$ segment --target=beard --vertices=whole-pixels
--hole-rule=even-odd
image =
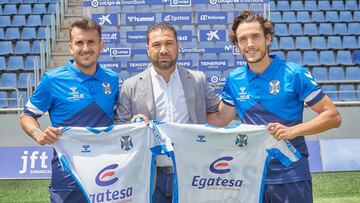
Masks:
[[[81,55],[85,55],[89,53],[89,54],[93,54],[93,56],[89,56],[89,58],[91,57],[95,57],[95,60],[91,61],[93,60],[90,59],[84,61],[83,59],[80,59],[84,56],[76,57],[74,55],[74,61],[83,68],[87,69],[91,68],[94,64],[96,64],[100,56],[100,54],[97,54],[97,55],[93,52],[85,52],[81,53]]]
[[[177,60],[177,55],[176,58],[174,60],[172,59],[169,61],[165,63],[161,63],[158,59],[157,61],[153,60],[152,61],[153,66],[161,70],[168,70],[176,66]]]

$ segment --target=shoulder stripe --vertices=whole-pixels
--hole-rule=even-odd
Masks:
[[[234,108],[235,105],[233,101],[231,100],[226,100],[222,98],[223,103],[227,104],[225,105],[233,106]]]
[[[24,109],[24,113],[27,115],[34,116],[40,116],[44,114],[45,113],[33,105],[30,101],[28,101]]]
[[[322,89],[319,89],[315,91],[310,94],[306,97],[304,101],[306,102],[306,103],[311,101],[312,100],[319,94],[320,94],[321,90]]]
[[[315,104],[319,101],[325,96],[324,92],[321,91],[321,90],[317,90],[319,91],[315,91],[319,93],[315,95],[315,97],[310,100],[306,101],[306,104],[309,106],[311,106]]]

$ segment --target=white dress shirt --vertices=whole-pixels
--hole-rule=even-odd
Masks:
[[[153,89],[154,98],[155,102],[155,106],[156,120],[163,121],[181,123],[190,123],[190,117],[187,106],[183,88],[181,80],[178,69],[176,67],[174,72],[171,74],[169,82],[166,82],[163,77],[156,72],[153,66],[151,66],[150,72]],[[158,156],[157,161],[157,166],[171,166],[172,164],[171,159],[165,155],[163,156]]]

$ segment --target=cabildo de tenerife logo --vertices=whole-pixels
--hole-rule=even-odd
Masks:
[[[225,156],[217,159],[212,162],[209,167],[209,171],[215,175],[211,175],[211,177],[205,177],[198,175],[194,176],[192,180],[192,186],[198,188],[198,189],[215,190],[240,190],[241,187],[243,183],[243,180],[232,178],[231,167],[231,162],[234,158],[230,156]]]
[[[104,188],[103,190],[93,194],[89,194],[90,199],[92,203],[103,202],[128,202],[132,196],[132,187],[130,187],[122,189],[114,190],[110,190],[109,188],[105,188],[112,185],[118,181],[118,174],[116,174],[116,170],[118,166],[118,164],[112,164],[105,167],[98,172],[96,176],[95,181],[96,185],[100,186],[100,187]]]

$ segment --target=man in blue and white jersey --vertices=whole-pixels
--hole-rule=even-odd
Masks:
[[[312,202],[312,186],[307,157],[308,153],[304,136],[319,133],[332,128],[339,127],[341,120],[341,116],[330,99],[323,93],[309,72],[299,64],[283,61],[276,56],[268,55],[274,31],[272,22],[252,11],[243,11],[234,20],[231,37],[232,41],[237,47],[247,64],[234,70],[229,75],[225,84],[218,112],[208,116],[208,122],[213,125],[224,126],[238,115],[242,123],[251,124],[266,124],[271,135],[278,140],[289,140],[302,155],[302,159],[288,168],[283,167],[277,160],[272,160],[269,166],[267,176],[263,202]],[[307,122],[302,121],[304,102],[319,115]]]
[[[38,87],[26,105],[20,119],[20,123],[25,132],[41,145],[50,144],[56,142],[61,133],[57,127],[61,126],[98,127],[111,125],[113,122],[114,109],[118,94],[118,77],[116,73],[108,69],[102,68],[97,62],[104,45],[101,39],[101,27],[93,21],[89,19],[81,19],[74,22],[70,28],[70,41],[68,45],[74,59],[68,61],[66,65],[47,72],[43,77]],[[62,170],[56,153],[54,153],[54,157],[52,161],[52,179],[49,188],[51,202],[86,202],[86,198],[75,181],[71,177],[70,175]],[[52,125],[44,130],[40,128],[37,118],[41,116],[48,111]]]

